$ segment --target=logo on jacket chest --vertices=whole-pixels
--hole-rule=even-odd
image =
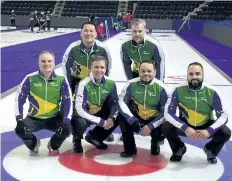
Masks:
[[[37,87],[43,86],[43,84],[41,83],[34,83],[34,86]]]
[[[145,55],[150,55],[150,52],[145,51],[141,52]]]
[[[99,93],[104,94],[108,94],[110,92],[107,90],[103,90],[105,89],[101,90],[101,92]],[[96,95],[97,93],[97,91],[93,90],[92,92],[91,90],[91,95]]]
[[[58,86],[58,84],[54,82],[49,82],[48,85],[51,86],[55,86],[53,87]]]
[[[108,94],[110,92],[107,90],[103,89],[101,92],[104,94]]]
[[[157,96],[156,95],[156,93],[154,92],[147,92],[147,95],[153,97]],[[138,94],[146,95],[145,94],[145,92],[143,91],[137,91],[136,89],[135,93]]]
[[[185,95],[185,99],[196,101],[203,101],[207,102],[207,98],[206,100],[205,96],[196,97],[186,96]]]
[[[131,50],[132,55],[133,54],[138,52],[135,50]]]
[[[155,97],[156,95],[156,93],[154,92],[148,92],[148,95],[152,97]]]

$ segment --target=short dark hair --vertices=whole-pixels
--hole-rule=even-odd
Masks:
[[[104,61],[106,66],[107,66],[108,61],[107,60],[104,56],[97,56],[92,60],[92,64],[93,66],[93,62],[98,61]]]
[[[193,62],[189,64],[188,67],[188,68],[193,65],[197,65],[201,67],[203,72],[204,70],[202,64],[201,64],[198,62]]]
[[[96,25],[94,23],[90,22],[86,22],[82,24],[81,31],[83,29],[85,25],[93,25],[94,26],[96,31],[97,31]]]
[[[156,67],[155,63],[154,63],[150,61],[146,61],[148,60],[141,62],[139,66],[139,71],[141,66],[144,62],[145,63],[152,64],[154,69],[155,71],[156,69]]]

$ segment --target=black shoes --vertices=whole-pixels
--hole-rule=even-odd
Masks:
[[[127,158],[132,157],[132,156],[137,154],[137,149],[134,149],[133,151],[129,153],[125,151],[121,152],[120,155],[122,157]]]
[[[153,144],[155,143],[151,144],[151,150],[150,150],[152,155],[159,155],[160,153],[160,148],[159,144]],[[129,152],[124,151],[120,153],[120,156],[125,158],[132,157],[132,156],[137,154],[137,150],[136,147],[133,151]]]
[[[102,142],[96,140],[89,134],[88,133],[85,137],[85,140],[96,147],[98,149],[107,149],[108,147],[108,145]]]
[[[216,164],[217,162],[216,154],[215,156],[212,152],[212,151],[207,149],[205,145],[204,150],[204,151],[207,156],[207,161],[212,164]]]
[[[114,140],[114,138],[113,134],[111,134],[104,140],[108,142],[113,142]]]
[[[180,162],[182,158],[182,156],[186,153],[187,149],[185,145],[184,147],[177,149],[179,150],[175,153],[172,153],[174,154],[170,157],[170,161],[173,162]]]
[[[180,162],[182,158],[182,157],[186,152],[187,149],[185,145],[184,147],[180,148],[179,149],[178,151],[171,156],[170,161],[175,162]],[[207,156],[207,161],[212,164],[216,164],[217,163],[217,159],[215,154],[212,153],[212,151],[207,149],[205,145],[204,150],[204,151]]]
[[[83,149],[81,144],[81,140],[82,139],[73,141],[73,148],[72,152],[75,153],[83,153]]]
[[[152,155],[159,155],[160,153],[160,145],[155,143],[151,143],[151,150],[150,151]]]

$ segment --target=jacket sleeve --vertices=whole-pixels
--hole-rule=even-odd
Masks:
[[[63,111],[64,120],[65,122],[70,123],[73,109],[72,106],[72,95],[69,84],[68,83],[65,77],[63,81],[62,80],[61,95],[62,104],[64,107],[64,113]]]
[[[167,101],[168,98],[166,90],[163,88],[160,94],[159,113],[159,114],[152,122],[147,125],[150,129],[151,130],[159,126],[163,123],[164,123],[165,119],[164,118],[164,113],[165,105]]]
[[[126,76],[128,80],[129,80],[134,78],[132,73],[131,66],[132,62],[129,57],[126,53],[126,51],[123,45],[121,47],[121,58],[123,65],[125,73]]]
[[[165,106],[165,110],[164,115],[165,119],[175,126],[176,127],[182,130],[183,131],[185,131],[188,127],[188,125],[181,120],[181,119],[176,116],[176,113],[177,107],[179,103],[178,97],[177,88],[176,88],[168,99],[166,104]]]
[[[105,75],[109,76],[110,74],[110,73],[112,66],[112,59],[108,49],[105,45],[104,48],[103,56],[107,59],[108,65],[107,64],[106,74]]]
[[[211,134],[209,135],[212,135],[219,129],[225,125],[228,121],[228,115],[226,111],[224,106],[224,102],[223,102],[221,97],[217,91],[215,91],[213,97],[213,108],[215,111],[217,119],[214,124],[212,124],[208,129],[207,127],[207,131]]]
[[[114,82],[114,87],[112,92],[110,96],[111,98],[110,97],[111,102],[110,100],[111,109],[109,118],[112,118],[110,119],[115,120],[118,114],[118,97],[116,84]]]
[[[62,68],[64,76],[66,77],[69,83],[70,85],[71,83],[71,73],[70,68],[72,67],[74,60],[73,47],[72,43],[66,50],[63,56],[62,63]]]
[[[129,102],[131,98],[131,89],[130,82],[127,82],[127,83],[123,89],[120,95],[119,96],[119,112],[125,117],[129,124],[133,124],[133,122],[137,120],[135,116],[133,115],[128,107]]]
[[[17,92],[16,91],[15,106],[15,113],[16,119],[23,119],[23,106],[25,103],[27,98],[28,98],[30,90],[30,84],[28,76],[27,75],[19,86]]]
[[[162,82],[164,81],[165,73],[165,61],[164,54],[160,45],[158,43],[156,46],[155,44],[154,53],[154,59],[156,63],[157,73],[156,75],[157,79],[161,80]]]
[[[99,117],[92,115],[87,112],[87,99],[88,95],[87,94],[87,90],[85,86],[80,82],[78,85],[77,89],[76,87],[75,98],[75,107],[78,114],[80,116],[83,118],[88,120],[98,125],[103,127],[105,120]]]

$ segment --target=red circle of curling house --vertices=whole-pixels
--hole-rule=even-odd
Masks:
[[[64,166],[69,169],[79,172],[96,175],[109,176],[133,176],[147,174],[151,173],[156,172],[166,167],[169,161],[162,155],[155,156],[150,154],[150,150],[143,148],[137,147],[137,154],[132,157],[133,161],[126,164],[118,165],[103,164],[95,161],[94,157],[98,155],[113,153],[120,153],[123,149],[123,145],[109,145],[108,150],[99,150],[95,148],[91,148],[87,150],[84,154],[73,154],[71,150],[69,150],[61,154],[59,158],[59,162]],[[119,158],[122,159],[124,158]]]

